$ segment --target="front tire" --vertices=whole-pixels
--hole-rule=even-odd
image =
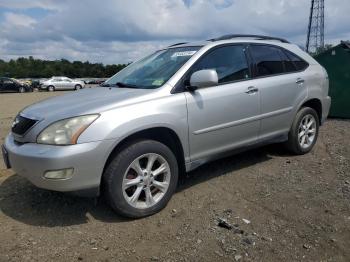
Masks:
[[[54,86],[48,86],[47,89],[48,92],[52,92],[56,90],[55,89]]]
[[[309,107],[304,107],[299,110],[293,122],[292,126],[288,135],[288,140],[286,144],[287,148],[293,153],[299,155],[305,154],[311,151],[317,141],[319,129],[319,119],[318,115],[315,110]]]
[[[178,166],[176,158],[172,151],[165,145],[159,142],[151,140],[141,140],[123,148],[112,160],[108,166],[103,176],[104,189],[107,198],[114,211],[121,215],[126,217],[137,218],[148,216],[158,212],[165,207],[176,189],[178,178]]]
[[[83,89],[82,88],[82,86],[78,84],[79,85],[75,85],[75,90]]]
[[[18,92],[21,93],[25,93],[26,91],[26,89],[25,88],[21,86],[20,88],[19,86]]]

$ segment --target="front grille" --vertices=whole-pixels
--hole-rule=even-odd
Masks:
[[[18,115],[15,119],[15,120],[12,127],[12,132],[19,135],[23,135],[38,121],[36,120],[31,119]]]

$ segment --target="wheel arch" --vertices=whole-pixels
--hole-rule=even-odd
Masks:
[[[298,111],[303,107],[309,107],[315,110],[318,116],[319,120],[319,123],[321,126],[322,122],[322,103],[320,99],[316,98],[312,98],[304,102],[301,106]]]
[[[131,144],[137,141],[146,139],[153,140],[157,141],[164,144],[170,148],[175,155],[178,163],[179,169],[180,174],[185,172],[185,159],[184,150],[180,139],[177,133],[173,130],[167,127],[152,127],[146,129],[140,130],[127,136],[120,141],[116,144],[111,152],[108,156],[103,169],[103,173],[104,173],[109,164],[116,155],[122,150]],[[101,180],[103,176],[102,173]]]

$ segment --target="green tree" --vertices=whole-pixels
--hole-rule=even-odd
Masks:
[[[48,78],[54,76],[65,76],[74,78],[95,77],[102,77],[106,78],[111,76],[118,72],[126,66],[126,64],[106,65],[99,63],[95,63],[76,61],[71,62],[65,59],[51,61],[36,59],[31,56],[27,58],[21,57],[15,60],[12,59],[8,62],[0,59],[0,76],[6,76],[18,78]]]

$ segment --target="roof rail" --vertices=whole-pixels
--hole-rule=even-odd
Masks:
[[[290,42],[282,38],[268,36],[260,35],[239,34],[232,34],[230,35],[226,35],[216,38],[210,39],[207,41],[211,41],[213,42],[223,40],[227,40],[235,38],[256,38],[256,40],[275,40],[279,41],[283,43],[290,43]]]
[[[173,44],[167,47],[179,46],[177,45],[187,44],[187,42],[182,42],[174,44]]]

